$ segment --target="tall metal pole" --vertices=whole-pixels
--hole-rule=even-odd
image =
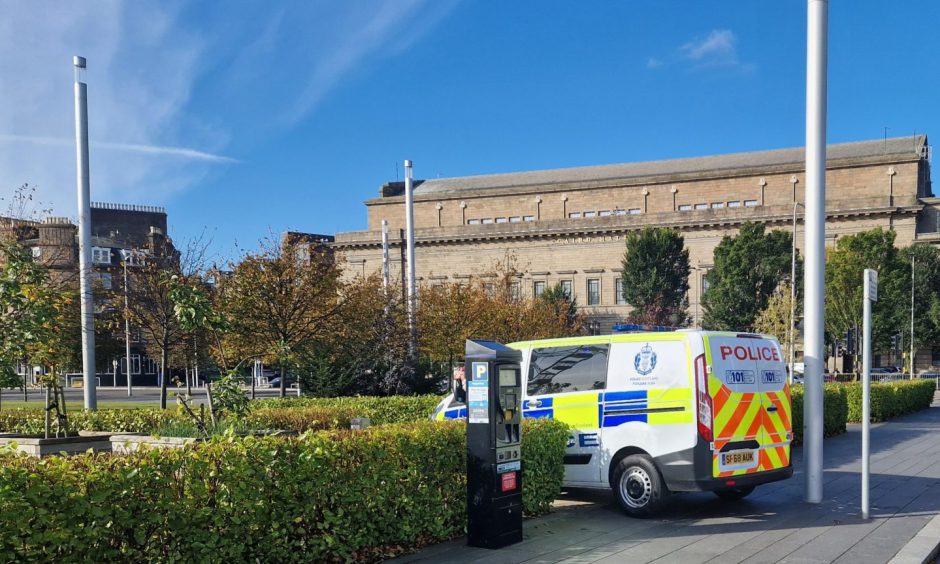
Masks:
[[[795,268],[796,264],[796,236],[797,214],[797,208],[800,204],[794,201],[791,243],[791,275],[790,279],[791,291],[790,296],[791,300],[790,309],[789,338],[789,381],[792,385],[793,379],[795,356],[795,328],[796,296]]]
[[[382,258],[383,286],[383,290],[387,291],[390,276],[389,257],[389,245],[388,220],[382,220],[382,245],[383,253]]]
[[[825,199],[827,84],[828,0],[808,0],[807,45],[806,142],[805,238],[804,307],[804,352],[805,366],[804,417],[805,425],[804,434],[806,469],[805,500],[810,503],[821,503],[823,495],[823,419],[824,319],[825,226]]]
[[[910,378],[915,379],[914,361],[915,357],[914,336],[914,318],[915,313],[914,309],[915,299],[915,259],[912,253],[911,262],[911,320],[910,343]]]
[[[95,371],[94,311],[92,289],[91,233],[90,216],[90,184],[87,115],[87,85],[80,80],[80,70],[86,68],[86,60],[79,56],[73,56],[74,74],[74,90],[77,188],[79,247],[79,258],[82,330],[82,347],[84,406],[86,410],[97,410]]]
[[[869,492],[870,462],[870,389],[871,351],[871,306],[873,294],[872,284],[876,285],[873,292],[877,293],[877,276],[871,269],[865,269],[864,273],[863,316],[863,365],[862,384],[863,388],[862,409],[862,476],[861,509],[863,519],[869,519]]]
[[[125,321],[125,340],[127,391],[127,396],[132,398],[132,379],[131,344],[129,321],[128,275],[127,263],[130,257],[130,251],[123,252],[124,264],[124,303],[125,309],[124,313]]]
[[[414,207],[412,172],[412,161],[404,160],[405,175],[406,227],[407,265],[408,269],[407,284],[407,311],[410,335],[409,346],[409,356],[412,361],[416,358],[417,344],[416,313],[416,283],[415,262]]]

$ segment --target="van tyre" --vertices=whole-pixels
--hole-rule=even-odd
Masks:
[[[713,491],[717,496],[723,500],[730,501],[736,501],[744,498],[754,491],[755,486],[748,486],[746,487],[741,487],[729,488]]]
[[[647,517],[656,514],[668,500],[669,492],[658,470],[649,456],[645,455],[631,455],[620,461],[614,472],[612,484],[613,493],[623,511],[634,517]]]

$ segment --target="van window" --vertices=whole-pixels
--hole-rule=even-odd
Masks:
[[[604,389],[606,384],[607,364],[609,349],[609,344],[600,344],[596,345],[587,345],[533,349],[531,356],[527,390],[528,396],[536,395]]]

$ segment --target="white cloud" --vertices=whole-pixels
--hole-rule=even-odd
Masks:
[[[680,64],[697,69],[714,68],[727,68],[745,71],[753,70],[754,64],[740,62],[737,47],[738,40],[734,33],[727,29],[717,29],[709,32],[706,36],[697,38],[680,45],[673,56],[665,60],[655,57],[650,57],[647,62],[647,68],[658,68],[670,64]]]
[[[647,68],[658,68],[664,65],[663,61],[655,57],[650,57],[646,63]]]
[[[177,14],[167,5],[98,0],[72,3],[40,2],[6,2],[0,25],[0,126],[0,193],[8,193],[24,182],[40,187],[40,196],[63,215],[73,215],[75,174],[72,55],[83,55],[89,62],[83,78],[88,83],[89,137],[99,142],[91,146],[91,184],[94,200],[159,203],[198,181],[212,164],[227,160],[215,154],[224,144],[228,135],[184,114],[194,82],[200,70],[198,63],[205,43],[178,25]],[[186,149],[176,145],[198,146],[200,150]]]

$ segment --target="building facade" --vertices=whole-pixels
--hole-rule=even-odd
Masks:
[[[605,330],[630,313],[620,296],[619,283],[625,233],[648,226],[679,228],[690,252],[689,312],[696,327],[701,323],[705,273],[712,267],[714,249],[724,236],[735,234],[744,221],[763,222],[770,229],[793,229],[794,209],[797,213],[796,246],[803,246],[802,208],[805,185],[805,150],[797,148],[694,158],[415,181],[416,272],[421,285],[465,281],[511,255],[522,272],[519,282],[522,294],[530,296],[559,281],[568,286],[580,307]],[[827,152],[827,245],[840,237],[879,226],[896,232],[898,247],[918,242],[940,246],[940,199],[933,195],[930,176],[930,148],[925,135],[830,145]],[[392,277],[401,277],[405,221],[403,182],[382,185],[379,197],[366,201],[368,230],[337,234],[334,246],[350,276],[382,271],[381,229],[383,220],[389,223]]]

